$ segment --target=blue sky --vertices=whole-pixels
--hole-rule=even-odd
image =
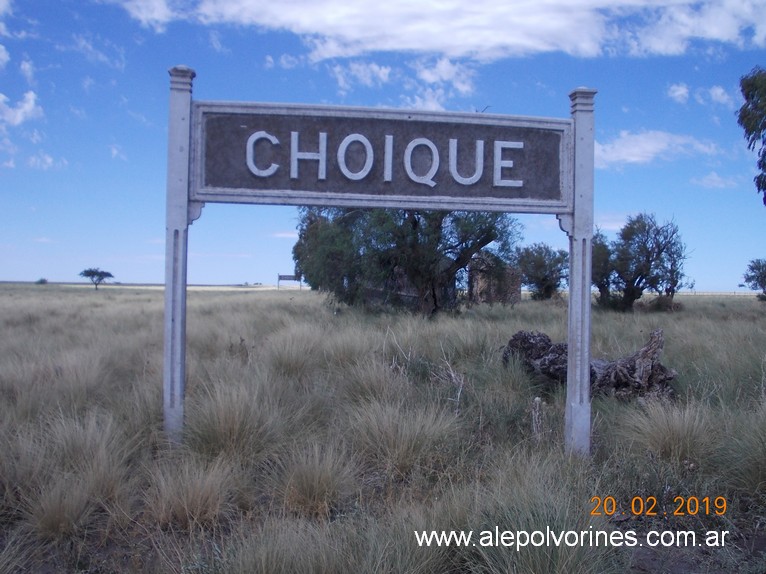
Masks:
[[[425,109],[568,118],[570,92],[579,85],[597,89],[595,221],[610,236],[632,215],[649,211],[661,221],[674,219],[691,254],[686,269],[700,291],[735,291],[749,260],[766,256],[766,210],[754,188],[756,154],[748,150],[735,116],[741,102],[738,79],[757,65],[766,67],[766,0],[675,1],[633,0],[387,0],[281,0],[0,0],[0,281],[75,281],[86,266],[107,269],[121,282],[163,282],[169,68],[182,64],[196,69],[195,99],[278,102]],[[286,206],[208,205],[190,229],[189,283],[275,283],[277,273],[291,273],[298,211]],[[525,243],[543,241],[565,249],[567,241],[554,216],[523,216]]]

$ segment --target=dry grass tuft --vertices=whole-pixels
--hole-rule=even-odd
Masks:
[[[186,443],[190,449],[210,459],[223,454],[236,458],[249,467],[261,463],[278,449],[286,433],[287,417],[257,385],[248,385],[232,382],[219,381],[207,385],[202,393],[190,402],[185,431]]]
[[[234,502],[237,468],[228,458],[220,457],[210,461],[205,461],[192,457],[184,457],[179,460],[167,459],[149,471],[149,486],[146,495],[146,510],[154,523],[161,527],[175,526],[185,530],[208,527],[227,522],[235,511]]]
[[[707,464],[714,458],[720,443],[720,435],[712,431],[714,418],[712,414],[705,406],[698,403],[676,404],[661,402],[652,402],[630,412],[624,418],[621,432],[627,441],[631,442],[635,448],[648,451],[663,460],[688,464]]]
[[[349,413],[350,434],[354,446],[369,467],[384,470],[389,477],[399,479],[409,474],[417,467],[436,469],[449,463],[458,451],[461,440],[461,425],[456,416],[445,409],[429,405],[414,406],[401,401],[394,403],[384,403],[374,402],[361,405]]]
[[[287,513],[310,518],[327,519],[344,509],[352,501],[360,489],[359,480],[360,471],[356,463],[342,448],[332,443],[321,444],[317,442],[313,442],[301,448],[297,447],[278,460],[272,478],[274,495]]]

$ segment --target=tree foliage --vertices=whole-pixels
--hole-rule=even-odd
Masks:
[[[634,304],[647,290],[664,296],[671,301],[678,290],[694,285],[685,275],[683,268],[688,255],[677,225],[672,221],[659,224],[653,215],[643,213],[628,219],[614,241],[608,243],[603,233],[598,232],[593,240],[593,283],[599,291],[598,304],[624,311],[632,310]]]
[[[101,270],[98,268],[88,268],[79,273],[80,276],[89,279],[93,283],[96,290],[100,284],[105,282],[108,278],[113,278],[113,276],[110,272]]]
[[[738,113],[738,123],[743,128],[745,137],[748,143],[748,149],[753,150],[758,149],[757,169],[761,172],[755,176],[754,181],[758,192],[763,194],[763,201],[766,206],[766,70],[756,66],[750,73],[740,79],[740,87],[744,102]]]
[[[610,246],[606,236],[601,230],[597,229],[592,239],[592,283],[597,288],[599,293],[597,301],[600,306],[608,308],[611,304],[611,294],[613,271]]]
[[[302,208],[298,227],[299,238],[293,250],[296,272],[313,288],[329,292],[342,302],[354,305],[375,300],[389,304],[408,306],[428,314],[454,304],[456,282],[475,254],[487,248],[506,260],[510,258],[513,246],[520,236],[518,221],[504,213],[330,208]]]
[[[766,260],[762,259],[756,259],[750,261],[746,272],[744,276],[745,285],[755,291],[759,290],[762,292],[758,294],[758,299],[766,302]]]
[[[517,264],[522,275],[522,284],[531,289],[533,299],[538,300],[551,299],[565,283],[568,277],[568,252],[563,250],[556,250],[544,243],[537,243],[517,249]]]

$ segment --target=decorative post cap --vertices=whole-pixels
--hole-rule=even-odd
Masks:
[[[570,93],[571,111],[573,113],[577,111],[593,111],[594,102],[594,98],[597,92],[595,89],[584,87],[578,87]]]
[[[196,73],[192,68],[185,66],[176,66],[168,70],[171,78],[171,89],[180,90],[191,91],[192,85],[192,81],[195,77]]]

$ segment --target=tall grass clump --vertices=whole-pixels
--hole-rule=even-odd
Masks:
[[[263,350],[263,355],[266,366],[275,374],[283,377],[301,380],[314,375],[323,368],[321,341],[326,334],[322,325],[296,323],[277,332],[266,339]]]
[[[321,523],[319,524],[304,518],[284,519],[269,518],[255,532],[242,537],[233,544],[230,557],[227,562],[225,572],[233,574],[272,574],[277,572],[287,574],[331,574],[354,571],[355,567],[348,563],[342,549],[332,535],[336,527]]]
[[[0,548],[0,572],[7,573],[27,572],[31,571],[31,553],[39,553],[39,550],[34,549],[30,552],[25,552],[25,548],[28,544],[28,540],[24,537],[17,535],[10,535],[3,541],[3,545]]]
[[[333,387],[335,393],[344,404],[362,404],[372,402],[383,402],[400,400],[402,396],[407,396],[412,389],[412,385],[405,375],[399,370],[377,358],[363,358],[355,361],[337,370],[329,382]]]
[[[715,433],[715,416],[703,403],[691,402],[684,404],[675,404],[664,402],[651,402],[641,407],[633,409],[625,415],[620,432],[626,441],[640,451],[647,451],[666,461],[707,466],[711,466],[720,442],[720,433]]]
[[[154,523],[161,527],[176,527],[187,531],[199,528],[211,528],[229,521],[236,512],[236,487],[238,483],[238,469],[232,461],[224,457],[219,457],[211,461],[192,456],[185,456],[178,459],[171,456],[149,470],[149,485],[145,495],[147,513]]]
[[[727,427],[726,439],[721,442],[719,458],[723,477],[726,484],[740,492],[750,495],[754,495],[762,497],[766,496],[766,402],[756,408],[745,411],[726,413]]]
[[[484,532],[484,544],[479,537],[466,559],[465,571],[484,574],[532,573],[570,574],[602,574],[623,572],[618,551],[606,541],[613,528],[600,517],[590,515],[588,501],[598,485],[592,483],[587,464],[575,459],[570,459],[555,451],[533,452],[520,450],[514,453],[503,455],[495,468],[495,482],[486,495],[480,499],[481,517],[474,529],[474,535]],[[498,544],[492,540],[496,527],[500,530],[523,531],[531,535],[536,532],[536,542],[517,549]],[[554,544],[540,543],[541,536],[544,541],[548,530],[556,534],[568,532],[586,533],[584,539],[575,541],[570,533],[569,543]]]
[[[276,461],[271,480],[273,487],[274,496],[286,513],[309,518],[326,519],[340,512],[358,496],[360,471],[356,462],[342,447],[332,443],[312,442],[301,447],[296,446]]]
[[[51,480],[41,484],[39,488],[34,492],[34,498],[29,499],[27,514],[27,521],[37,535],[43,540],[65,540],[83,531],[96,507],[90,492],[91,484],[84,477],[66,473],[55,480]]]
[[[213,383],[207,383],[190,403],[189,412],[184,431],[186,443],[191,450],[211,459],[222,454],[235,458],[248,466],[258,465],[276,451],[286,436],[290,416],[282,411],[259,385],[220,380]]]
[[[128,473],[137,445],[123,433],[109,413],[93,411],[82,417],[59,414],[51,418],[41,435],[21,439],[15,444],[21,472],[28,473],[28,482],[22,485],[24,511],[26,523],[43,539],[55,539],[68,538],[108,519],[114,509],[129,507],[134,486]],[[35,448],[37,455],[43,454],[40,463],[30,465],[29,447]]]
[[[430,405],[412,405],[402,401],[395,403],[373,402],[361,405],[349,412],[349,432],[353,445],[367,465],[384,471],[389,478],[401,479],[409,474],[416,468],[437,469],[453,462],[463,445],[462,427],[456,416],[443,408]]]

